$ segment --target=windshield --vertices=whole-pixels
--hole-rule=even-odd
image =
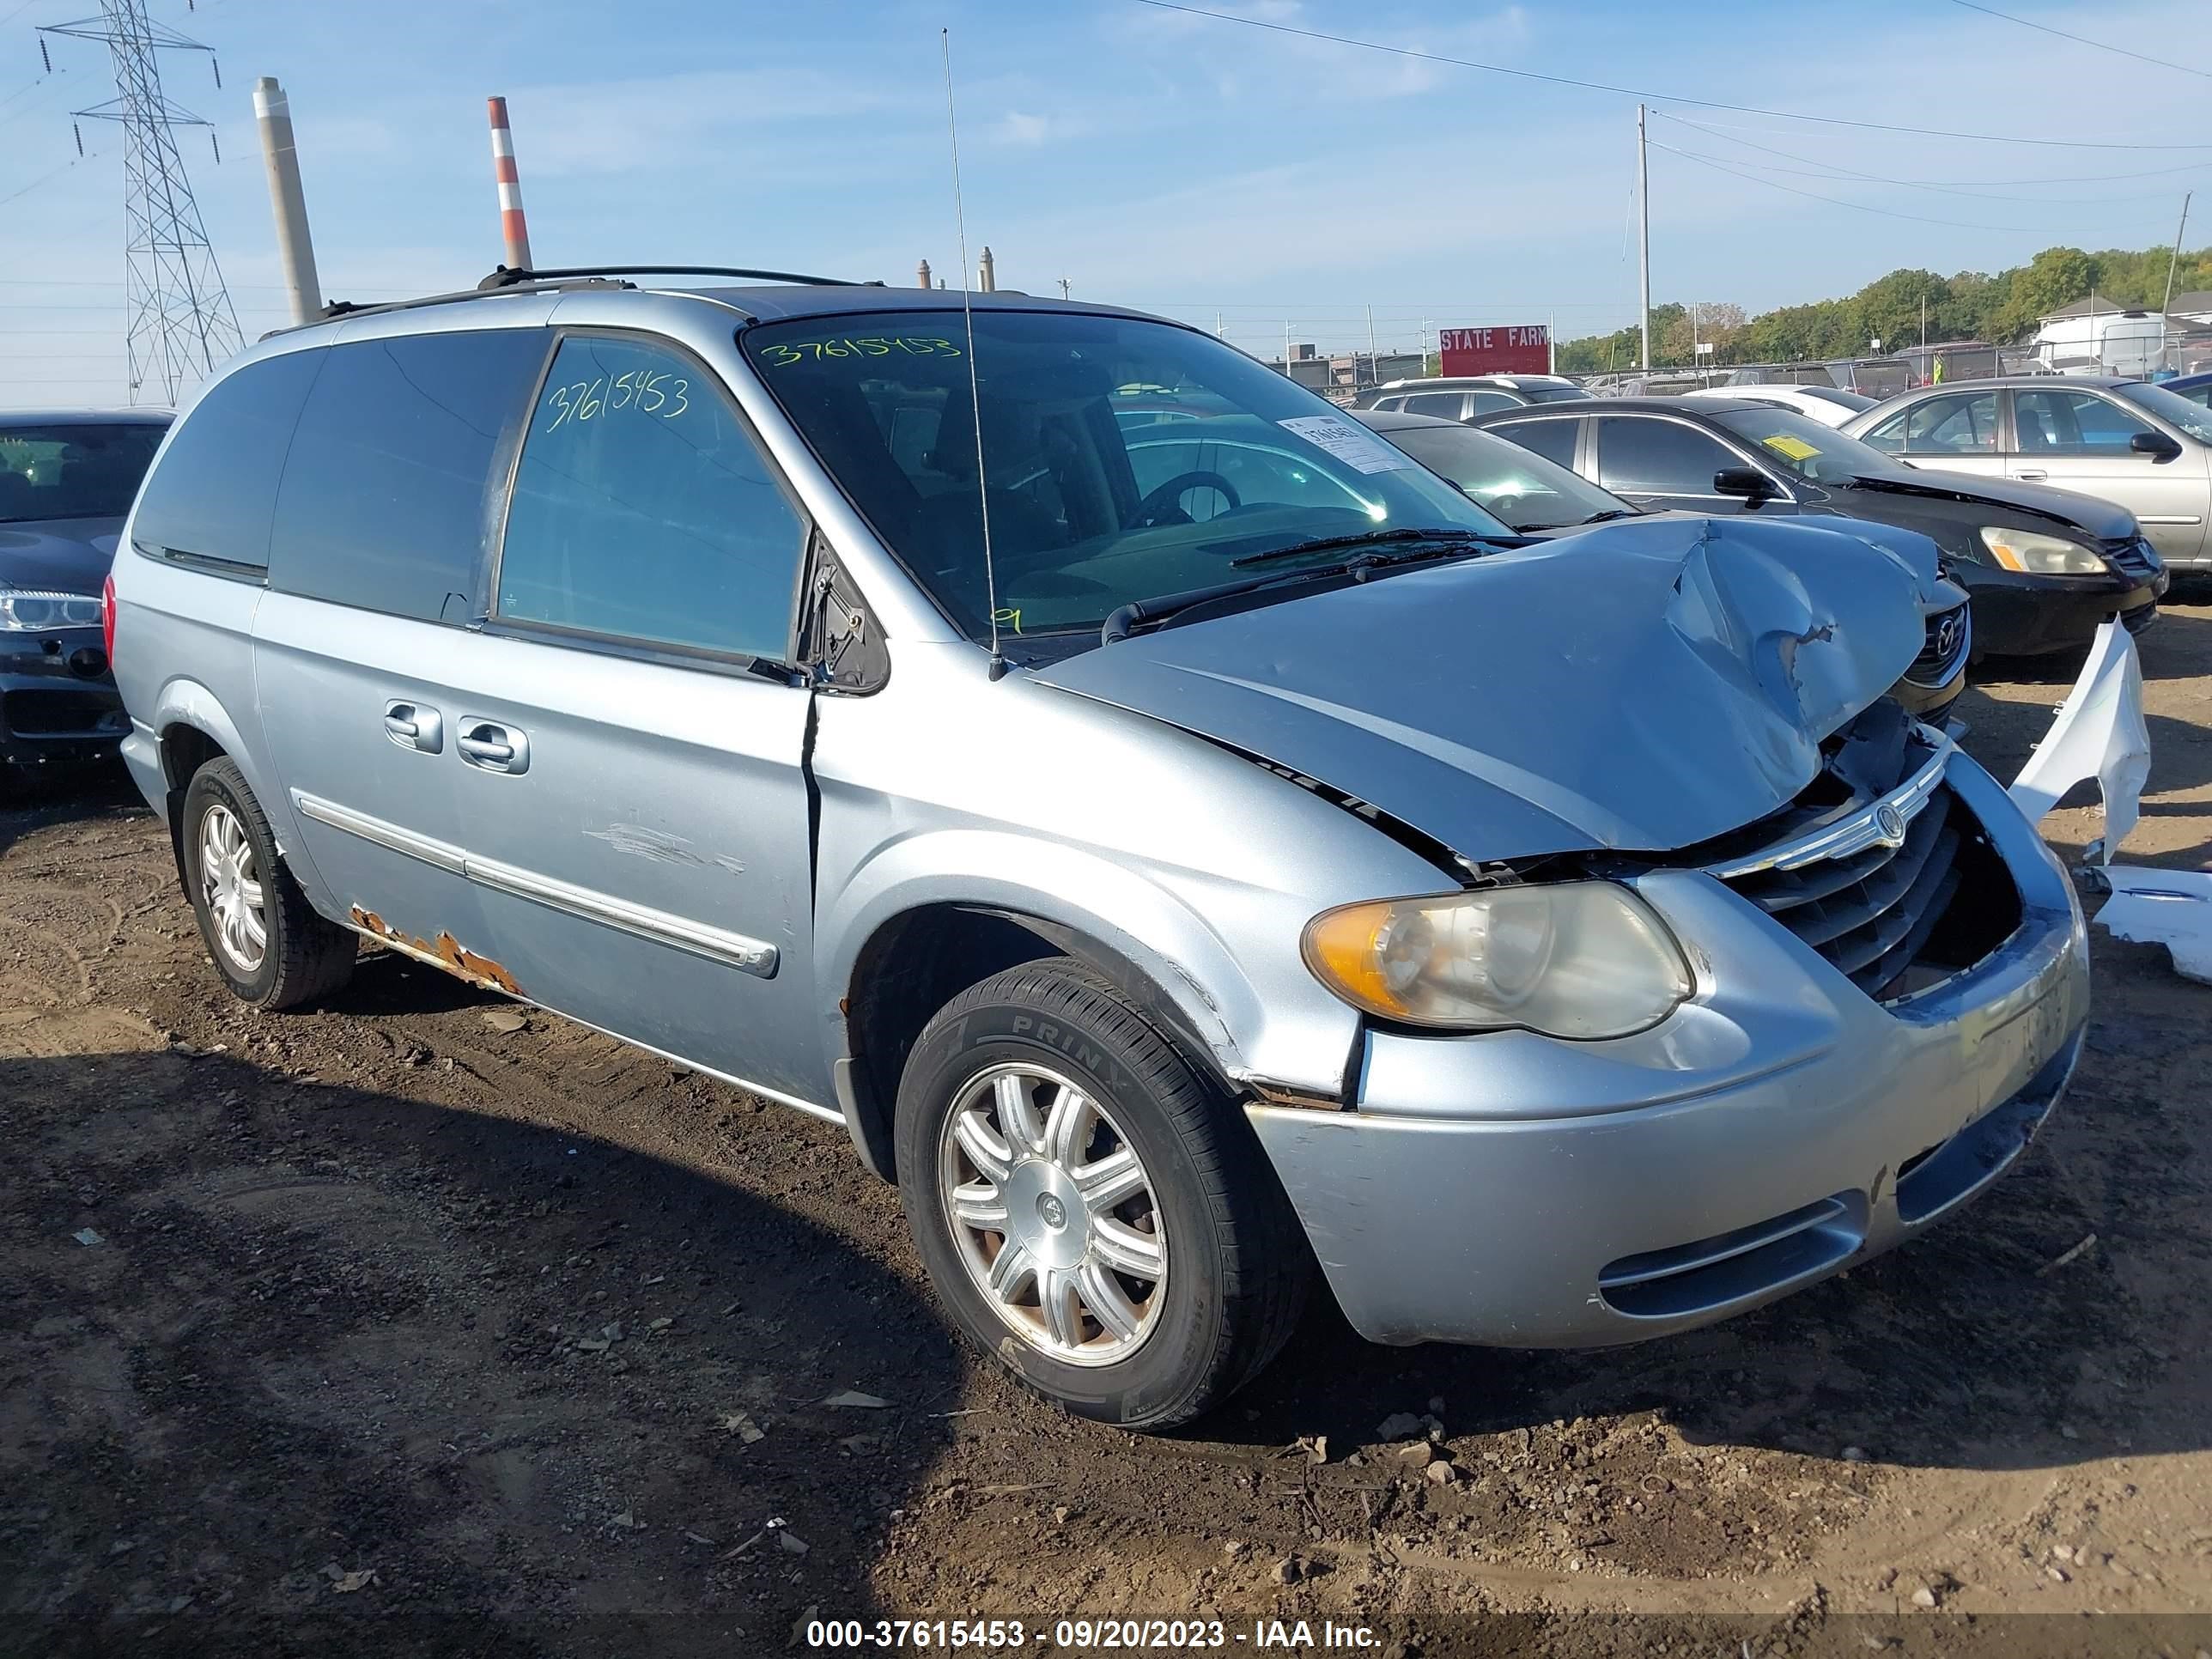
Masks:
[[[2212,410],[2163,387],[2142,383],[2133,383],[2115,387],[2117,394],[2202,441],[2212,444]]]
[[[986,503],[1000,623],[1007,639],[1097,632],[1121,605],[1239,579],[1241,562],[1318,539],[1414,528],[1508,538],[1509,527],[1322,398],[1209,336],[1169,324],[1078,313],[993,309],[974,313],[975,392],[962,314],[939,309],[852,313],[747,328],[740,341],[762,379],[887,546],[971,639],[988,640],[991,621],[982,550]],[[1340,546],[1313,552],[1316,566],[1346,561]],[[983,488],[977,484],[979,404]]]
[[[1896,478],[1905,476],[1896,460],[1858,440],[1796,411],[1776,406],[1718,413],[1715,417],[1722,425],[1759,447],[1761,459],[1781,465],[1808,481],[1818,483],[1847,483],[1859,477]]]
[[[0,428],[0,523],[89,518],[119,518],[125,514],[167,428],[153,422],[104,425],[72,423]]]
[[[1517,531],[1527,532],[1583,524],[1601,514],[1635,513],[1631,505],[1544,457],[1492,434],[1457,425],[1409,427],[1386,430],[1382,436],[1468,493],[1486,508]]]

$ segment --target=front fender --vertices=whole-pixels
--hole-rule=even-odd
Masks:
[[[1083,849],[1011,833],[975,829],[949,829],[914,834],[887,845],[865,864],[818,915],[816,967],[821,1004],[841,1027],[832,1051],[843,1052],[840,1008],[863,948],[881,929],[908,912],[947,903],[1036,919],[1094,939],[1149,978],[1172,1003],[1185,1028],[1203,1042],[1223,1075],[1243,1079],[1252,1071],[1235,1032],[1258,1029],[1266,1015],[1262,995],[1205,918],[1177,897],[1121,866]],[[1352,1029],[1347,1008],[1345,1033],[1334,1050],[1340,1076]]]

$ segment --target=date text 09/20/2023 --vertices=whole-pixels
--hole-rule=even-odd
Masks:
[[[1237,1648],[1284,1651],[1380,1650],[1387,1639],[1369,1626],[1301,1620],[1260,1620],[1241,1628],[1221,1620],[1115,1619],[1056,1620],[1049,1627],[1018,1620],[809,1620],[803,1632],[810,1649],[999,1650],[1010,1651],[1036,1645],[1059,1651],[1210,1651]]]

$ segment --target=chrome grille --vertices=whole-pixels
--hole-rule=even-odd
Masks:
[[[1942,922],[1962,882],[1960,856],[1963,838],[1954,796],[1942,778],[1953,746],[1947,738],[1920,751],[1918,769],[1878,799],[1744,858],[1708,870],[1813,948],[1870,996],[1880,1000],[1897,985]]]

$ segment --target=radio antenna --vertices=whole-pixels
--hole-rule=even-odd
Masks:
[[[996,600],[995,575],[989,516],[970,285],[971,280],[964,231],[964,210],[962,199],[949,27],[940,29],[943,56],[957,244],[963,281],[963,309],[976,455],[978,490],[990,631],[989,677],[994,682],[1003,677],[1007,666],[1000,649],[999,610]]]

